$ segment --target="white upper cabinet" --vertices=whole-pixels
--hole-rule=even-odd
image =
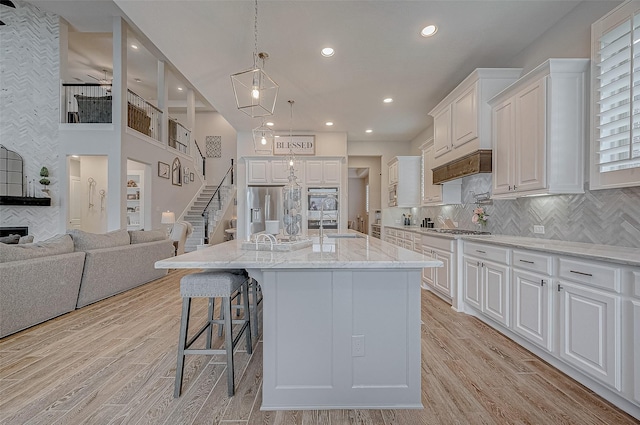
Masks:
[[[637,132],[640,127],[640,101],[637,93],[640,75],[637,65],[640,12],[640,1],[629,1],[616,8],[592,25],[591,82],[591,129],[590,190],[635,186],[640,185],[640,139]]]
[[[270,160],[264,159],[258,160],[248,160],[247,162],[248,184],[266,184],[270,183]]]
[[[433,184],[433,173],[432,171],[434,159],[434,140],[432,137],[420,147],[422,154],[422,205],[457,204],[461,204],[462,186],[462,180],[459,179],[441,184]]]
[[[585,59],[550,59],[490,100],[493,149],[493,198],[513,198],[530,195],[583,193],[584,124],[586,110],[585,99],[585,74],[589,61]]]
[[[316,185],[323,184],[340,185],[340,160],[307,160],[305,168],[305,183],[308,185]]]
[[[421,181],[420,174],[422,156],[398,156],[388,162],[389,172],[390,177],[394,173],[395,182],[389,177],[390,185],[397,185],[396,190],[396,202],[398,207],[415,207],[420,205],[421,197]]]
[[[429,113],[434,119],[434,168],[445,164],[481,149],[491,149],[491,111],[487,101],[510,84],[517,80],[521,73],[521,69],[485,68],[478,68],[471,74]]]

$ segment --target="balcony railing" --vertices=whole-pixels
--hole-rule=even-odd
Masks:
[[[180,123],[176,120],[170,118],[168,122],[168,146],[188,155],[190,151],[190,134],[191,132]]]
[[[160,141],[160,131],[163,114],[161,110],[152,105],[130,90],[127,90],[128,116],[128,127],[155,139]]]
[[[93,84],[89,83],[83,84],[70,84],[64,83],[62,92],[63,102],[63,107],[61,119],[62,123],[112,123],[112,107],[111,84]]]

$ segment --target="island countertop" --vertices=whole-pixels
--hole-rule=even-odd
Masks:
[[[306,268],[325,269],[402,269],[436,267],[442,267],[443,263],[429,256],[396,246],[378,239],[363,235],[357,238],[335,238],[335,252],[316,252],[310,247],[287,252],[265,251],[255,251],[242,249],[243,241],[234,240],[211,246],[206,248],[156,262],[154,267],[162,269],[187,268],[201,268],[290,269],[302,269]]]

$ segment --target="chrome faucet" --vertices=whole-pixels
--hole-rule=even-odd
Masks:
[[[328,194],[320,203],[320,221],[319,236],[319,240],[321,244],[323,242],[324,234],[323,222],[324,216],[324,210],[325,202],[330,199],[336,199],[335,195],[331,194]],[[336,209],[336,213],[337,215],[337,211]]]

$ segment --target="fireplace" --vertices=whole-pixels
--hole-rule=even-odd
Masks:
[[[27,236],[28,234],[28,227],[26,226],[4,226],[0,227],[0,237],[8,236],[17,234],[21,236]]]

